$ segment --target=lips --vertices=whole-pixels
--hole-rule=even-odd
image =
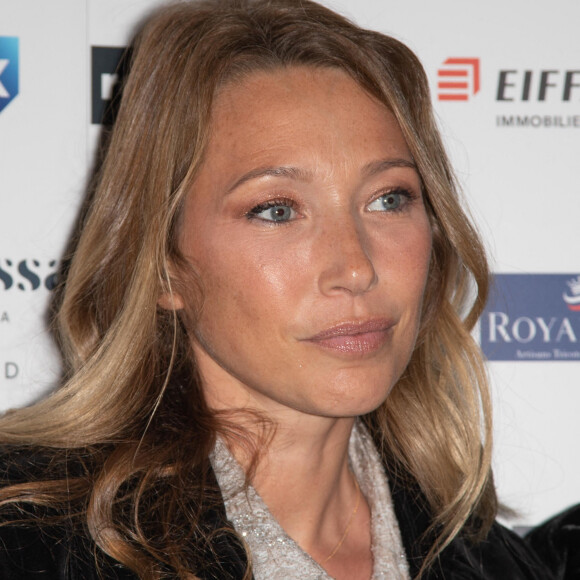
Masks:
[[[306,339],[305,341],[340,354],[360,354],[371,353],[381,348],[391,335],[391,330],[394,325],[392,320],[383,318],[357,322],[349,322],[336,325]]]

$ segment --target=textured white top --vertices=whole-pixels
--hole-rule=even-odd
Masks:
[[[215,449],[210,457],[224,500],[227,517],[250,549],[255,580],[332,580],[330,575],[291,538],[285,532],[252,486],[245,488],[245,477],[243,471],[222,440],[218,439]],[[373,574],[370,580],[409,580],[408,566],[392,504],[387,478],[377,451],[365,427],[357,421],[351,435],[349,443],[349,460],[362,492],[370,506],[373,565]]]

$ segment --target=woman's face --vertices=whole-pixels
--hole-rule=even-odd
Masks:
[[[227,86],[217,97],[213,111],[212,132],[205,160],[185,205],[179,243],[182,251],[200,275],[204,288],[204,306],[190,335],[209,403],[214,408],[254,407],[274,417],[298,413],[332,417],[351,417],[371,411],[382,403],[408,363],[416,339],[431,250],[431,229],[422,199],[420,179],[397,122],[386,108],[371,98],[345,73],[331,69],[297,67],[253,74],[241,82]],[[188,308],[185,298],[178,295],[176,305]]]

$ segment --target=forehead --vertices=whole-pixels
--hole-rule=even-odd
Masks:
[[[210,132],[209,156],[227,152],[233,159],[250,154],[284,149],[285,144],[312,149],[331,147],[336,151],[343,150],[346,155],[350,154],[348,140],[362,153],[380,144],[388,155],[390,149],[396,149],[397,154],[405,153],[410,156],[403,135],[393,115],[386,106],[370,95],[344,71],[331,68],[296,66],[255,72],[222,87],[214,100]]]

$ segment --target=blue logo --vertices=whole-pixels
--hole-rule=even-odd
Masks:
[[[495,361],[580,361],[580,276],[576,274],[496,274],[490,298],[481,319],[481,346],[488,360]]]
[[[19,89],[19,42],[17,37],[0,37],[0,112],[18,95]]]

